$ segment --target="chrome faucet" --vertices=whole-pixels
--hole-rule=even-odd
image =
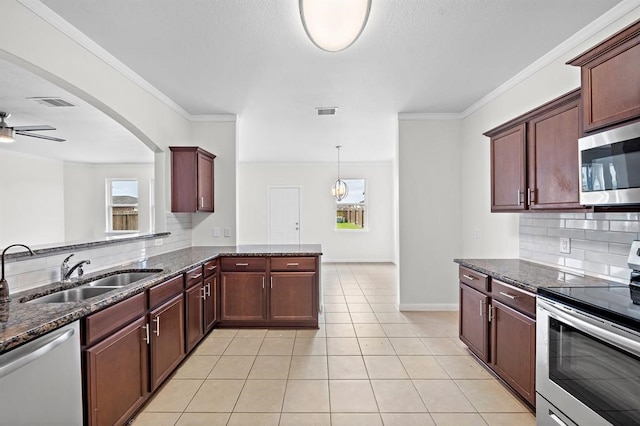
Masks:
[[[8,246],[2,251],[1,260],[1,268],[0,291],[0,303],[6,303],[10,301],[9,294],[9,289],[7,281],[5,279],[5,254],[8,249],[12,247],[19,246],[26,248],[29,252],[32,257],[35,253],[27,246],[23,244],[14,244]]]
[[[83,269],[83,265],[87,264],[91,264],[90,260],[83,260],[77,263],[73,266],[69,268],[69,259],[75,254],[71,254],[65,258],[62,263],[60,267],[61,281],[66,281],[70,279],[70,277],[77,268],[78,272],[78,277],[82,277],[84,273]]]

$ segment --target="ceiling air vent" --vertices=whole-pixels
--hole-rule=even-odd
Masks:
[[[337,108],[338,107],[316,107],[317,113],[320,116],[331,115],[335,115]]]
[[[32,97],[27,99],[33,100],[37,102],[42,105],[50,107],[71,107],[75,106],[75,105],[61,98],[57,97]]]

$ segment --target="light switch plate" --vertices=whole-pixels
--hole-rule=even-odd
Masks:
[[[221,233],[220,235],[220,228],[218,227],[214,227],[213,230],[213,237],[220,237]]]
[[[231,237],[231,229],[229,228],[224,228],[224,237]]]
[[[571,247],[570,238],[560,238],[560,242],[559,251],[562,253],[570,253],[571,251]]]
[[[161,246],[163,243],[163,239],[161,238],[157,238],[159,239],[155,239],[155,246]]]

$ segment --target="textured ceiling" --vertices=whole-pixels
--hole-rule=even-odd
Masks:
[[[342,52],[329,53],[316,48],[307,37],[300,21],[297,0],[179,0],[41,0],[50,8],[166,95],[192,115],[238,114],[239,160],[244,161],[331,161],[335,159],[335,145],[343,145],[343,160],[348,161],[391,160],[394,155],[398,112],[458,113],[464,110],[619,2],[615,0],[373,0],[369,21],[358,42]],[[339,106],[335,117],[316,117],[316,106]]]

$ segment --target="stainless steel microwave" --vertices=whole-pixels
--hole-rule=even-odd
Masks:
[[[603,206],[640,204],[640,121],[579,139],[579,156],[581,189],[580,194],[580,203],[584,205]]]

